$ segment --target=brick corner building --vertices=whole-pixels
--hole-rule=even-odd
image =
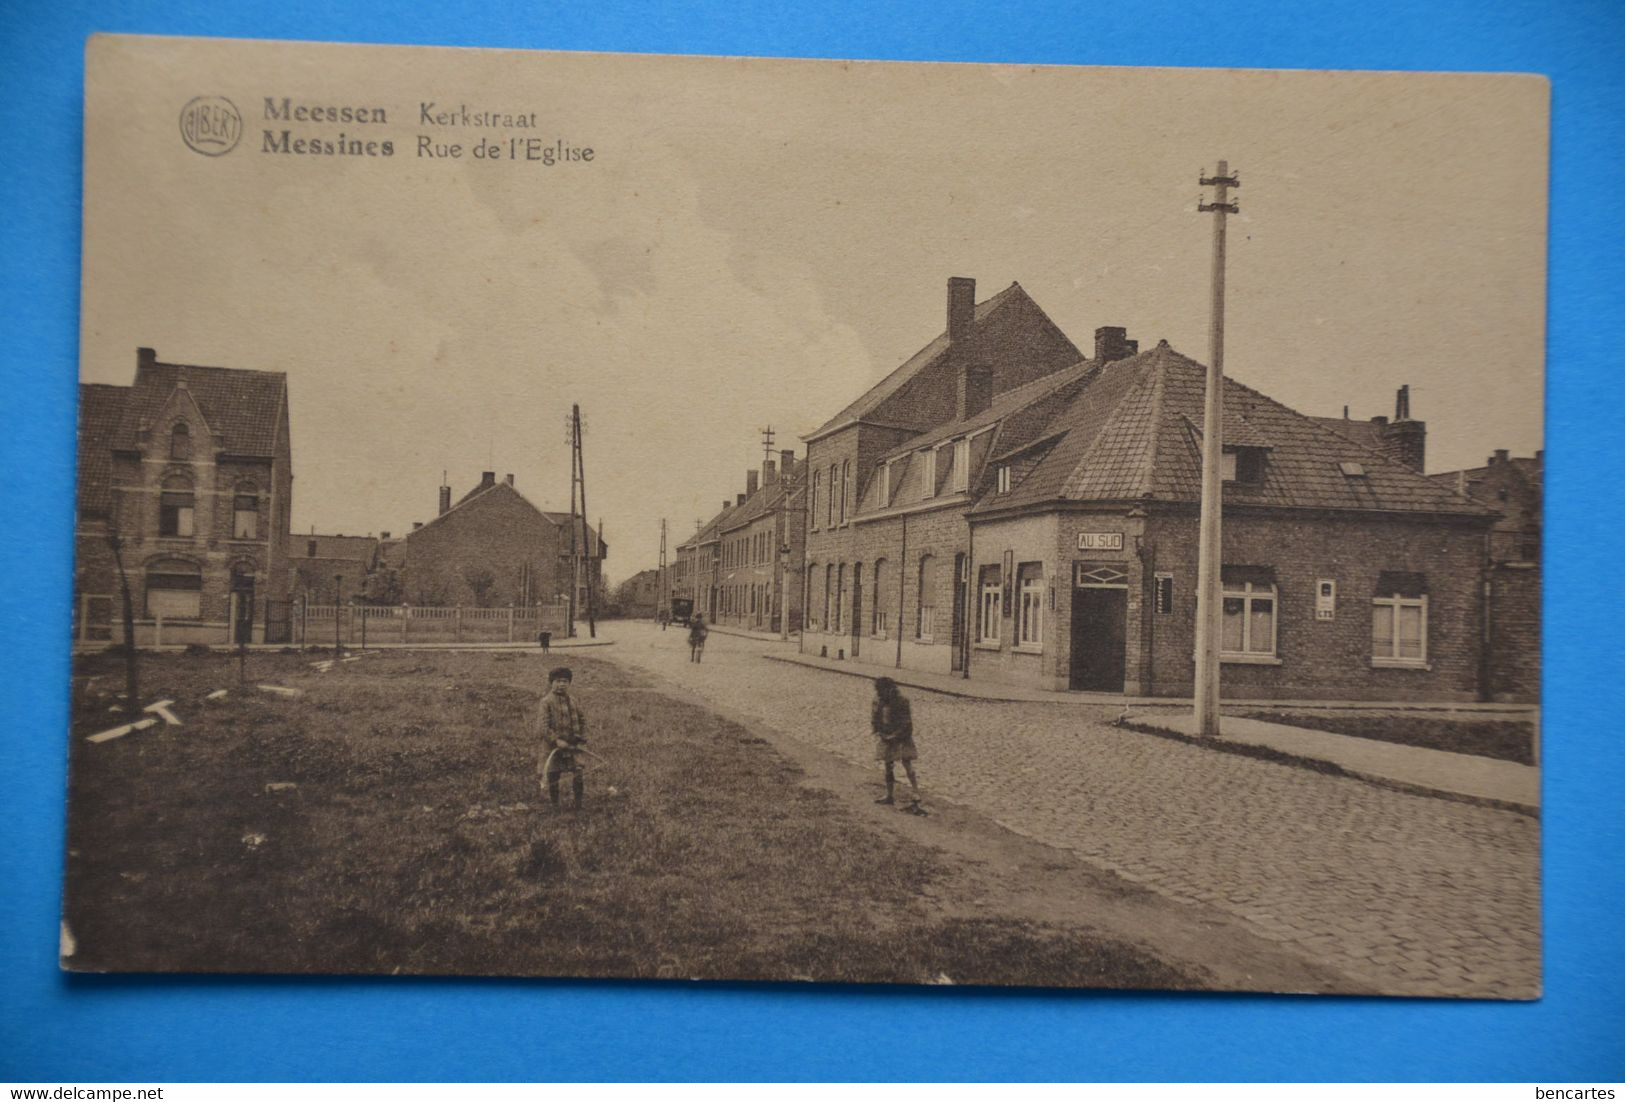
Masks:
[[[1143,353],[1121,328],[1101,327],[1085,359],[1017,285],[973,307],[974,283],[949,280],[947,330],[809,438],[808,623],[802,650],[831,657],[1058,689],[1182,697],[1192,692],[1197,537],[1205,368],[1162,342]],[[1420,473],[1425,427],[1410,420],[1405,390],[1394,421],[1343,432],[1228,379],[1224,404],[1223,686],[1226,697],[1473,700],[1485,692],[1483,558],[1493,511]]]

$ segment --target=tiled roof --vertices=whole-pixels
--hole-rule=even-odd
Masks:
[[[947,353],[949,341],[945,330],[897,368],[804,439],[811,440],[862,417],[902,389],[904,385],[931,366]],[[974,307],[974,325],[981,326],[999,309],[1017,296],[1028,297],[1018,283],[1012,283],[1009,287]]]
[[[1096,368],[1094,362],[1084,361],[993,397],[987,409],[976,415],[944,425],[913,438],[884,454],[880,461],[897,458],[974,432],[1025,411],[1043,399],[1079,381]],[[1000,440],[1000,451],[1006,450],[1005,440],[1010,426],[1006,425]]]
[[[138,447],[137,433],[144,427],[157,431],[161,428],[153,423],[176,388],[183,382],[213,432],[223,436],[225,453],[268,458],[276,454],[278,422],[286,398],[286,375],[276,372],[152,362],[140,366],[115,437],[114,447],[129,450]]]
[[[131,389],[127,387],[103,384],[82,384],[79,389],[78,460],[78,484],[77,495],[80,512],[105,515],[111,505],[111,453],[113,441]]]
[[[409,539],[486,495],[505,490],[543,517],[558,526],[568,528],[572,518],[570,514],[539,509],[511,484],[504,480],[488,485],[479,485],[459,499],[444,513],[440,514],[413,531],[407,533],[405,538]],[[598,539],[597,531],[589,524],[587,528],[587,544],[594,547]]]
[[[1378,424],[1369,420],[1356,420],[1344,417],[1317,417],[1310,418],[1320,424],[1368,448],[1377,449],[1381,448],[1381,438]]]
[[[1149,351],[1109,365],[1089,381],[1046,430],[1065,434],[1038,465],[1007,494],[985,495],[974,511],[981,513],[1051,501],[1200,500],[1201,432],[1206,368],[1161,343]],[[1371,448],[1362,445],[1232,379],[1226,379],[1224,417],[1230,442],[1269,448],[1262,485],[1225,484],[1225,501],[1283,507],[1441,513],[1487,517],[1489,511]],[[1341,468],[1344,463],[1358,464],[1365,476],[1349,477]]]

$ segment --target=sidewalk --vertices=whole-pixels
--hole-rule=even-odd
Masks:
[[[765,658],[868,679],[886,675],[901,685],[952,696],[998,702],[1045,703],[1071,705],[1188,709],[1190,701],[1167,697],[1134,697],[1119,693],[1045,690],[962,678],[956,674],[947,675],[848,660],[837,660],[796,653],[763,653]],[[1347,701],[1225,698],[1220,706],[1224,710],[1249,710],[1261,708],[1282,708],[1339,711],[1445,714],[1535,720],[1539,708],[1533,705],[1477,702]],[[762,641],[779,642],[776,637]]]
[[[1261,747],[1300,759],[1326,763],[1357,777],[1437,793],[1463,796],[1538,811],[1540,805],[1539,768],[1472,755],[1421,748],[1224,714],[1220,745]],[[1128,697],[1121,694],[1050,691],[984,683],[952,676],[791,654],[765,653],[763,658],[866,679],[884,675],[907,687],[979,701],[1121,708],[1120,721],[1193,739],[1194,719],[1186,702],[1164,698]],[[1351,701],[1224,700],[1222,711],[1245,710],[1262,707],[1538,720],[1538,709],[1531,706],[1499,704]]]
[[[1361,778],[1390,781],[1417,788],[1509,804],[1534,811],[1540,808],[1539,768],[1501,760],[1405,745],[1232,716],[1222,716],[1220,742],[1269,748],[1296,757],[1329,763]],[[1184,712],[1177,714],[1130,714],[1125,722],[1195,738],[1195,715]]]

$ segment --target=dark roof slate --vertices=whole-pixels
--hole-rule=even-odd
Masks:
[[[1161,343],[1151,350],[1108,365],[1086,385],[1045,431],[1065,434],[1028,476],[1006,494],[984,496],[975,511],[981,513],[1044,502],[1148,500],[1194,502],[1200,498],[1201,434],[1206,368]],[[1226,502],[1302,508],[1419,512],[1487,516],[1489,511],[1375,450],[1366,447],[1230,378],[1226,380],[1224,414],[1228,438],[1236,443],[1270,448],[1262,485],[1225,484]],[[1359,463],[1366,476],[1347,477],[1339,464]]]
[[[286,399],[286,377],[284,373],[242,369],[156,362],[140,365],[114,439],[114,448],[133,449],[139,447],[137,434],[144,428],[158,431],[154,422],[177,387],[184,383],[212,431],[223,436],[225,453],[257,457],[274,457],[277,449],[278,423]]]
[[[111,447],[132,388],[106,384],[81,384],[79,390],[79,416],[77,446],[78,466],[77,500],[83,513],[106,515],[111,505]]]

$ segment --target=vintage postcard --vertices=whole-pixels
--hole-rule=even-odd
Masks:
[[[1531,999],[1541,992],[1539,717],[1547,83],[1530,76],[1111,69],[569,54],[105,36],[88,43],[69,825],[61,963],[74,971],[372,973],[1151,988]]]

